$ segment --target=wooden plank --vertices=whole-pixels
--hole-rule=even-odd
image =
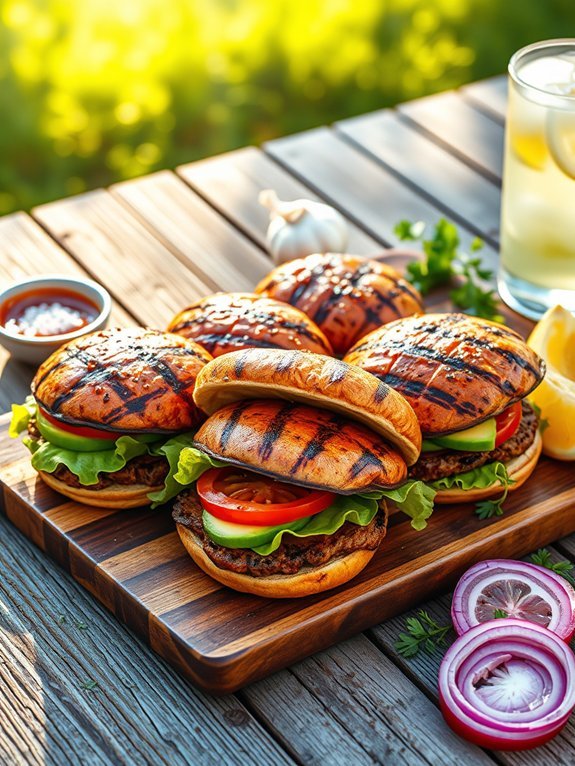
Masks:
[[[244,693],[259,714],[271,706],[275,714],[269,719],[275,733],[285,745],[289,744],[297,758],[307,764],[342,763],[371,763],[417,765],[421,764],[448,765],[458,762],[469,764],[493,764],[492,760],[479,749],[461,740],[446,726],[439,711],[430,700],[408,681],[398,668],[363,636],[358,636],[291,668],[290,673],[300,681],[305,692],[305,719],[300,716],[297,685],[288,682],[287,673],[281,674],[282,684],[277,684],[278,675],[249,688]],[[346,732],[345,744],[335,743],[332,732],[334,725]]]
[[[465,101],[457,92],[447,92],[406,103],[398,107],[400,113],[433,140],[455,154],[468,164],[493,182],[499,184],[501,180],[503,157],[504,132],[501,125]]]
[[[506,117],[508,84],[506,74],[496,77],[473,83],[462,88],[460,91],[464,98],[482,110],[494,119],[503,124]]]
[[[74,580],[33,547],[0,514],[0,692],[2,725],[0,729],[0,762],[8,764],[98,764],[123,763],[144,766],[151,763],[173,766],[217,764],[293,763],[289,757],[236,697],[212,698],[195,691],[76,584]],[[92,681],[98,684],[92,690],[83,688]]]
[[[185,264],[197,273],[212,292],[218,290],[250,290],[270,269],[270,260],[264,253],[195,193],[173,173],[165,171],[111,187],[113,194],[129,205],[153,233],[179,254]]]
[[[401,615],[373,628],[369,634],[387,655],[397,662],[402,671],[432,699],[438,703],[437,681],[440,663],[446,649],[455,640],[455,631],[449,633],[446,647],[431,653],[421,651],[415,657],[408,659],[401,657],[395,649],[395,643],[399,634],[405,627],[407,617],[416,615],[418,610],[413,610],[407,614]],[[551,742],[544,746],[531,751],[517,752],[496,752],[496,759],[499,763],[511,766],[538,766],[542,763],[556,763],[562,766],[569,766],[573,763],[575,748],[575,717],[572,717],[563,731]],[[441,625],[447,625],[451,623],[450,613],[451,593],[427,603],[422,607]],[[560,541],[559,546],[575,551],[575,537],[571,536]],[[566,560],[557,550],[549,548],[553,561]]]
[[[260,150],[253,147],[248,147],[233,152],[186,165],[177,169],[178,174],[216,209],[229,219],[259,245],[262,249],[266,250],[266,232],[269,220],[269,211],[258,203],[259,192],[264,189],[274,189],[280,198],[288,200],[303,198],[323,201],[317,194],[285,171]],[[381,252],[381,245],[348,220],[350,235],[347,251],[363,255],[372,255]]]
[[[10,284],[27,278],[49,273],[57,273],[76,276],[92,277],[92,274],[83,269],[63,250],[28,216],[23,213],[17,213],[0,219],[0,289],[5,289]],[[12,402],[21,401],[29,392],[30,383],[35,371],[34,367],[12,359],[4,349],[0,348],[0,413],[9,409]],[[133,323],[133,318],[115,301],[110,321],[110,326],[125,326]]]
[[[400,245],[399,241],[393,230],[396,223],[402,219],[421,220],[432,224],[445,213],[441,208],[360,151],[352,146],[333,131],[326,128],[321,128],[270,142],[264,146],[266,151],[292,173],[303,180],[331,203],[335,204],[373,237],[386,245]],[[460,233],[463,246],[468,249],[475,234],[462,227]],[[497,258],[495,251],[487,246],[484,251],[486,261],[495,265]]]
[[[392,111],[386,110],[362,117],[354,118],[338,123],[335,128],[354,144],[410,183],[416,186],[421,193],[436,201],[449,216],[464,223],[470,229],[496,243],[498,235],[500,211],[500,193],[492,184],[444,148],[427,139]]]
[[[96,191],[41,206],[33,211],[34,215],[63,246],[119,300],[128,302],[131,311],[140,323],[154,327],[163,328],[177,311],[190,302],[211,292],[211,288],[194,273],[122,204],[107,191]]]
[[[472,562],[490,556],[517,556],[575,530],[575,516],[566,512],[572,505],[575,492],[575,477],[569,465],[542,459],[530,481],[510,496],[504,517],[481,521],[466,504],[437,510],[424,534],[413,531],[406,516],[396,512],[390,518],[388,537],[367,568],[351,582],[332,591],[302,600],[269,600],[239,594],[220,586],[197,569],[173,533],[173,523],[168,510],[133,509],[104,515],[86,524],[84,507],[76,507],[76,524],[72,505],[43,485],[29,464],[29,459],[22,445],[9,443],[3,430],[0,444],[6,444],[2,469],[6,514],[22,531],[73,574],[90,591],[200,687],[218,692],[228,692],[345,638],[422,600],[448,585]],[[179,585],[170,590],[170,581]]]

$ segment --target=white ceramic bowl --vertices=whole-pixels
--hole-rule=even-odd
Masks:
[[[0,293],[0,306],[9,299],[37,288],[62,288],[76,292],[85,297],[97,306],[98,314],[94,321],[77,330],[61,334],[42,337],[29,337],[9,332],[0,324],[0,345],[4,346],[14,358],[31,364],[38,365],[60,346],[74,338],[102,329],[107,325],[111,310],[111,299],[109,293],[101,286],[94,281],[62,275],[47,275],[41,277],[33,278],[14,284]]]

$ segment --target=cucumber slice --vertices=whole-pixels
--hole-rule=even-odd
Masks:
[[[463,451],[490,451],[495,448],[496,430],[496,425],[495,418],[491,418],[471,428],[448,435],[434,438],[433,443],[442,447]]]
[[[270,541],[280,530],[291,530],[296,531],[302,528],[308,522],[311,517],[305,517],[292,522],[274,526],[260,526],[239,524],[222,520],[204,510],[202,518],[205,532],[213,542],[228,548],[252,548]]]

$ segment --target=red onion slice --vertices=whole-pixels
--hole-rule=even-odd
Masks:
[[[474,565],[461,577],[454,591],[451,613],[455,629],[460,636],[474,626],[494,618],[496,609],[503,610],[509,617],[522,619],[549,629],[568,642],[575,632],[575,589],[562,577],[547,569],[534,564],[511,560],[487,560]]]
[[[502,749],[523,749],[538,746],[552,738],[565,724],[575,704],[575,659],[568,645],[548,629],[519,620],[508,618],[477,625],[458,638],[446,653],[439,670],[439,690],[441,709],[448,724],[461,736],[483,747]]]

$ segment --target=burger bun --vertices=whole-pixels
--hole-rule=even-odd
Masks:
[[[538,430],[534,441],[524,453],[514,458],[506,463],[509,478],[515,482],[508,487],[510,492],[516,490],[527,480],[534,470],[542,450],[542,441]],[[441,504],[471,503],[491,498],[501,494],[503,487],[502,483],[498,481],[488,487],[465,490],[454,488],[438,491],[433,502]]]

